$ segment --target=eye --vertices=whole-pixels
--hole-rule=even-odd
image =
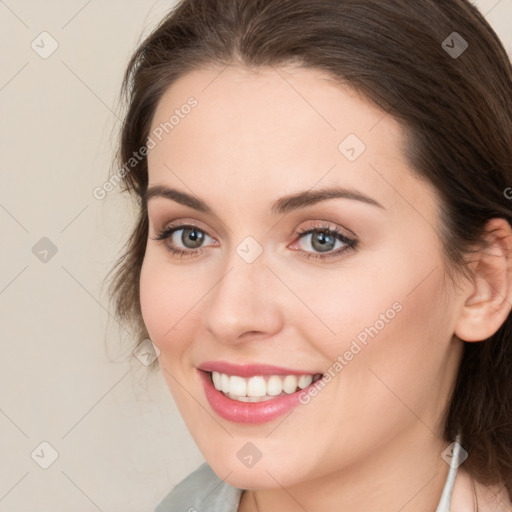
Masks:
[[[307,228],[297,231],[298,239],[298,243],[301,251],[307,253],[305,257],[315,259],[324,259],[336,257],[345,252],[356,248],[358,241],[346,235],[334,227],[324,224],[324,225],[311,228]],[[313,248],[313,252],[308,251],[308,246]]]
[[[183,225],[165,227],[154,240],[165,241],[166,248],[173,254],[181,256],[194,256],[198,255],[205,250],[203,243],[209,240],[215,240],[203,230],[191,224],[181,224]]]
[[[297,230],[298,240],[292,245],[299,245],[299,252],[309,259],[318,259],[323,260],[340,256],[340,254],[356,248],[358,241],[341,232],[338,228],[324,224],[316,227]],[[183,224],[175,226],[168,226],[161,230],[154,240],[164,241],[167,249],[170,253],[181,258],[198,256],[207,250],[206,243],[217,242],[203,230],[192,224]],[[308,246],[312,247],[313,251],[308,250]],[[298,250],[292,246],[292,250]]]

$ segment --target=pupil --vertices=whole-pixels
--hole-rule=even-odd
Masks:
[[[200,247],[203,237],[202,233],[194,228],[187,228],[183,230],[182,241],[187,247],[192,248]],[[192,247],[188,246],[188,242],[192,241]]]
[[[334,246],[335,241],[333,236],[324,232],[320,232],[317,236],[313,238],[313,245],[315,249],[321,252],[326,252],[332,250]]]

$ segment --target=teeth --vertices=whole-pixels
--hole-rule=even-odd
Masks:
[[[312,376],[310,375],[303,375],[299,377],[298,382],[298,386],[302,389],[303,389],[308,386],[312,383]]]
[[[229,393],[238,396],[247,396],[247,382],[242,378],[238,376],[230,376],[229,379]]]
[[[298,383],[298,378],[294,375],[289,375],[284,378],[283,383],[283,389],[286,393],[290,394],[296,391]]]
[[[281,376],[277,375],[267,376],[256,376],[249,378],[245,378],[238,376],[221,373],[215,371],[211,373],[214,387],[231,398],[245,402],[255,402],[264,401],[280,395],[291,394],[310,385],[314,381],[320,379],[322,375],[302,375],[298,376],[294,375]]]
[[[228,393],[230,388],[230,380],[228,375],[224,374],[220,374],[221,380],[221,388],[220,388],[223,392]]]
[[[222,390],[221,377],[220,373],[216,372],[213,372],[212,374],[212,378],[214,385],[214,387],[218,390]]]
[[[247,383],[247,392],[243,395],[238,395],[241,396],[259,397],[263,397],[267,394],[266,391],[266,386],[265,379],[260,376],[256,376],[249,379]]]
[[[283,390],[283,386],[282,381],[280,377],[274,375],[269,378],[267,383],[266,386],[267,394],[271,396],[276,396],[280,394]]]
[[[273,398],[272,396],[256,397],[244,396],[240,396],[234,395],[230,394],[228,394],[229,398],[240,401],[245,402],[257,402],[269,400]]]

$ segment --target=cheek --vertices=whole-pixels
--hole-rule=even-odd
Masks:
[[[161,350],[163,355],[180,352],[190,337],[186,335],[190,326],[195,324],[194,319],[197,314],[197,308],[194,307],[200,299],[200,293],[197,287],[191,286],[184,272],[179,269],[170,269],[167,263],[161,260],[155,255],[148,251],[142,266],[140,280],[140,301],[142,314],[145,325],[153,343]]]
[[[162,292],[161,282],[158,278],[159,274],[157,267],[152,260],[152,257],[146,253],[141,270],[139,286],[140,290],[140,298],[141,310],[144,322],[153,342],[157,344],[156,342],[161,336],[164,330],[164,320],[165,316],[162,313],[166,310],[168,311],[166,302],[167,298]]]
[[[299,304],[294,312],[295,318],[288,318],[303,327],[303,338],[311,340],[331,361],[350,348],[352,341],[356,339],[364,346],[365,342],[374,337],[382,338],[388,329],[403,313],[407,294],[412,287],[410,283],[414,282],[416,271],[409,276],[403,266],[399,272],[393,268],[395,254],[389,254],[388,264],[381,252],[378,259],[374,254],[363,254],[350,260],[345,264],[328,272],[303,272],[299,279],[291,274],[284,277],[289,281],[294,283],[294,291],[309,311]]]
[[[362,253],[338,274],[333,272],[330,279],[324,279],[314,287],[310,282],[301,294],[308,297],[315,310],[330,329],[331,335],[325,338],[324,344],[331,354],[339,355],[339,351],[356,339],[364,346],[372,341],[386,340],[387,350],[401,350],[411,346],[410,340],[417,338],[419,343],[427,337],[437,336],[448,317],[448,306],[443,288],[443,265],[436,250],[435,240],[430,241],[425,234],[422,244],[414,243],[409,236],[403,236],[379,250]]]
[[[351,344],[344,353],[344,367],[341,373],[344,384],[340,390],[342,402],[352,403],[354,418],[360,414],[360,405],[365,403],[372,421],[391,422],[399,418],[406,421],[415,419],[410,411],[422,411],[426,418],[434,418],[437,413],[437,400],[446,393],[448,384],[447,376],[451,373],[449,352],[451,338],[448,309],[442,299],[442,278],[440,273],[433,274],[411,293],[417,281],[415,272],[411,272],[408,278],[404,278],[391,289],[382,288],[377,297],[368,298],[363,318],[355,309],[352,318],[358,321],[352,324],[349,316],[343,315],[350,326],[350,335],[343,345]],[[391,307],[394,302],[396,309]]]
[[[361,398],[365,395],[365,403],[385,402],[394,399],[389,387],[412,401],[421,400],[429,386],[437,387],[436,380],[443,370],[451,339],[450,322],[451,309],[443,288],[443,268],[436,253],[424,250],[421,258],[408,247],[379,253],[379,260],[360,259],[353,267],[343,269],[343,279],[332,273],[332,278],[319,281],[316,286],[303,280],[297,291],[309,304],[318,317],[308,321],[309,329],[314,325],[318,333],[313,339],[317,350],[322,352],[330,362],[331,373],[344,376],[340,392]]]

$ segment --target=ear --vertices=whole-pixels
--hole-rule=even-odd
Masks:
[[[474,255],[475,260],[470,263],[473,278],[470,284],[466,289],[467,296],[456,324],[454,333],[460,339],[468,342],[483,341],[494,335],[508,317],[512,308],[512,230],[510,225],[504,218],[493,218],[487,223],[484,235],[489,244],[488,249],[483,249]]]

